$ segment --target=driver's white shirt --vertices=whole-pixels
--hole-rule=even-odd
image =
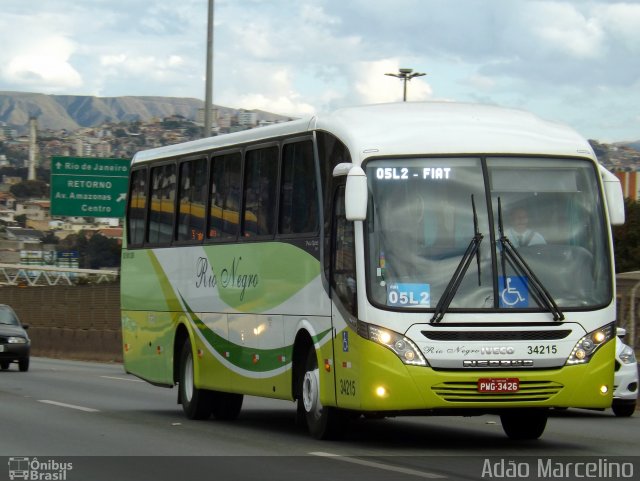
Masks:
[[[526,229],[523,233],[519,233],[512,228],[508,228],[505,232],[506,236],[512,244],[516,247],[523,247],[537,245],[546,244],[546,242],[542,235],[530,229]]]

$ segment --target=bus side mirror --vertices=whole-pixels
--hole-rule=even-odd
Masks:
[[[608,212],[611,225],[622,225],[625,221],[624,197],[619,179],[614,175],[603,167],[600,165],[600,172],[602,177],[604,188]]]
[[[362,168],[348,163],[338,164],[334,169],[333,177],[347,175],[345,194],[345,209],[346,219],[350,221],[362,221],[366,218],[368,198],[368,190],[366,174]]]
[[[345,209],[346,219],[350,221],[361,221],[365,220],[367,212],[368,194],[368,190],[366,174],[362,168],[358,166],[354,166],[350,170],[347,176],[345,195]]]

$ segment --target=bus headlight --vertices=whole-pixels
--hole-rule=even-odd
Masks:
[[[411,340],[396,332],[369,324],[367,332],[369,340],[385,346],[394,352],[404,363],[409,365],[424,366],[428,365],[426,360],[418,348]],[[363,332],[360,328],[358,331]]]
[[[613,337],[614,328],[614,324],[610,324],[589,333],[581,338],[576,344],[566,362],[566,365],[571,365],[587,363],[599,348]]]

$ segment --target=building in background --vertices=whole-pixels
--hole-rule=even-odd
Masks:
[[[640,198],[640,171],[635,170],[624,171],[618,170],[613,172],[616,176],[620,180],[623,192],[625,198],[628,198],[634,201],[638,201]]]

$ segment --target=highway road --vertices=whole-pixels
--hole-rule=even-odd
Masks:
[[[416,417],[357,421],[352,424],[345,440],[337,442],[313,440],[295,422],[295,406],[292,402],[246,397],[240,418],[233,422],[187,420],[176,402],[177,390],[155,387],[124,373],[121,365],[32,358],[30,372],[20,373],[15,366],[0,373],[0,479],[9,479],[9,467],[15,467],[18,458],[37,459],[44,471],[65,460],[73,464],[73,470],[66,472],[64,480],[189,479],[269,480],[302,479],[306,480],[485,479],[496,477],[500,463],[529,463],[533,472],[540,459],[572,461],[575,457],[601,463],[632,462],[636,479],[640,476],[640,463],[637,458],[615,458],[637,456],[640,451],[640,413],[631,418],[617,418],[609,411],[571,410],[553,415],[542,438],[538,441],[517,443],[506,438],[496,416],[464,417]]]

